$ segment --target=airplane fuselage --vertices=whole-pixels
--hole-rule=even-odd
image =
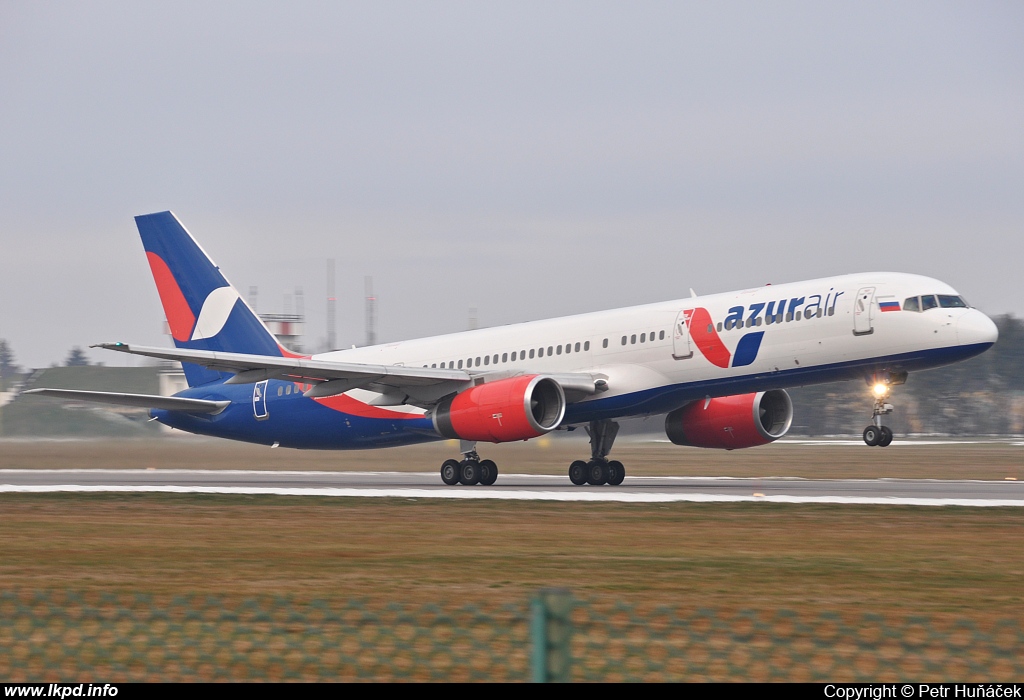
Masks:
[[[459,369],[489,381],[506,376],[584,372],[603,378],[602,390],[567,404],[562,427],[621,417],[665,414],[696,400],[938,367],[977,355],[992,345],[997,336],[994,324],[984,314],[965,305],[957,292],[945,283],[917,275],[878,272],[764,286],[732,292],[325,353],[311,359],[379,365]],[[199,415],[154,409],[151,415],[168,425],[191,432],[288,447],[334,449],[392,446],[441,439],[426,405],[440,397],[383,394],[363,389],[318,399],[303,396],[310,384],[274,379],[253,384],[213,383],[190,388],[178,396],[232,403],[216,415]],[[923,310],[907,310],[907,300],[916,299],[917,308],[935,305]]]

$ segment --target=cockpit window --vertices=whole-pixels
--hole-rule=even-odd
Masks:
[[[919,297],[910,297],[904,302],[903,309],[906,311],[920,312]]]
[[[962,297],[953,295],[938,295],[939,304],[941,308],[965,308],[968,306]]]
[[[921,310],[926,311],[933,308],[936,308],[938,305],[935,295],[923,295],[921,298]]]

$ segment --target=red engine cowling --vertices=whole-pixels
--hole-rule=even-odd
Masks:
[[[789,430],[793,415],[792,402],[787,392],[782,390],[771,391],[715,398],[708,401],[696,401],[668,414],[666,418],[666,433],[671,442],[680,445],[731,450],[767,444],[783,436]]]
[[[503,442],[529,439],[546,433],[558,426],[564,416],[566,403],[563,390],[555,380],[538,374],[500,380],[475,386],[441,401],[432,414],[434,428],[441,435],[448,438],[474,441]]]

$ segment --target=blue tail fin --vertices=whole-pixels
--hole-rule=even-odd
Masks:
[[[171,212],[164,212],[134,217],[136,221],[175,345],[180,348],[279,356],[286,353],[276,339],[225,278],[218,268]],[[182,363],[189,386],[205,384],[228,376],[190,363]]]

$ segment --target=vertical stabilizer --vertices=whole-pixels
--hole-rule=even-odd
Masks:
[[[172,213],[168,211],[135,217],[175,346],[182,348],[278,356],[286,354],[276,339],[221,273],[219,269]],[[182,363],[190,387],[205,384],[228,376],[188,363]]]

